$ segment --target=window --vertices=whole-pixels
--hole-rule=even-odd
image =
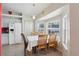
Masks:
[[[44,23],[40,23],[42,24],[39,24],[39,27],[38,31],[40,32],[44,32]]]
[[[65,15],[63,19],[63,25],[62,23],[63,27],[62,36],[63,42],[66,48],[68,48],[68,43],[70,36],[70,32],[69,27],[70,29],[69,22],[68,15]]]
[[[40,28],[44,28],[44,24],[40,24],[39,26]]]
[[[48,26],[48,34],[50,34],[54,32],[57,33],[59,33],[59,22],[57,21],[52,22],[50,23],[49,21]]]

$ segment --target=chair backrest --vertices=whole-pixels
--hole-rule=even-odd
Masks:
[[[28,42],[26,42],[26,39],[23,33],[21,33],[22,39],[23,39],[25,48],[27,48]]]
[[[38,42],[38,46],[41,45],[43,45],[47,43],[47,35],[39,35]]]
[[[32,32],[32,35],[37,35],[37,32]]]
[[[49,38],[49,42],[52,42],[56,40],[56,33],[55,35],[54,33],[50,35]]]

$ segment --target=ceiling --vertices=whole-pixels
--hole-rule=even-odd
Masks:
[[[32,3],[4,3],[2,4],[3,10],[5,10],[10,11],[8,10],[14,11],[20,13],[27,14],[25,15],[31,16],[36,15],[40,13],[44,10],[46,9],[44,8],[46,8],[51,4],[47,3],[34,3],[36,4]]]

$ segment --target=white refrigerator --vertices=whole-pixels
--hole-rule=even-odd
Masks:
[[[12,24],[9,24],[9,44],[14,44],[21,43],[22,42],[21,35],[21,23],[16,23]]]

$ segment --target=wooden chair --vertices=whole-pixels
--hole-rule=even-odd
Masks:
[[[38,49],[38,53],[39,55],[39,50],[44,49],[45,49],[45,53],[47,50],[47,35],[39,35],[38,42],[37,51]]]
[[[53,47],[51,48],[56,48],[57,46],[56,36],[57,35],[53,33],[53,35],[52,33],[49,37],[48,44],[48,48]]]
[[[24,42],[24,56],[26,56],[26,51],[28,44],[28,42],[26,42],[26,39],[23,33],[21,33],[22,38]]]
[[[33,35],[37,35],[38,33],[33,31],[32,34]]]

